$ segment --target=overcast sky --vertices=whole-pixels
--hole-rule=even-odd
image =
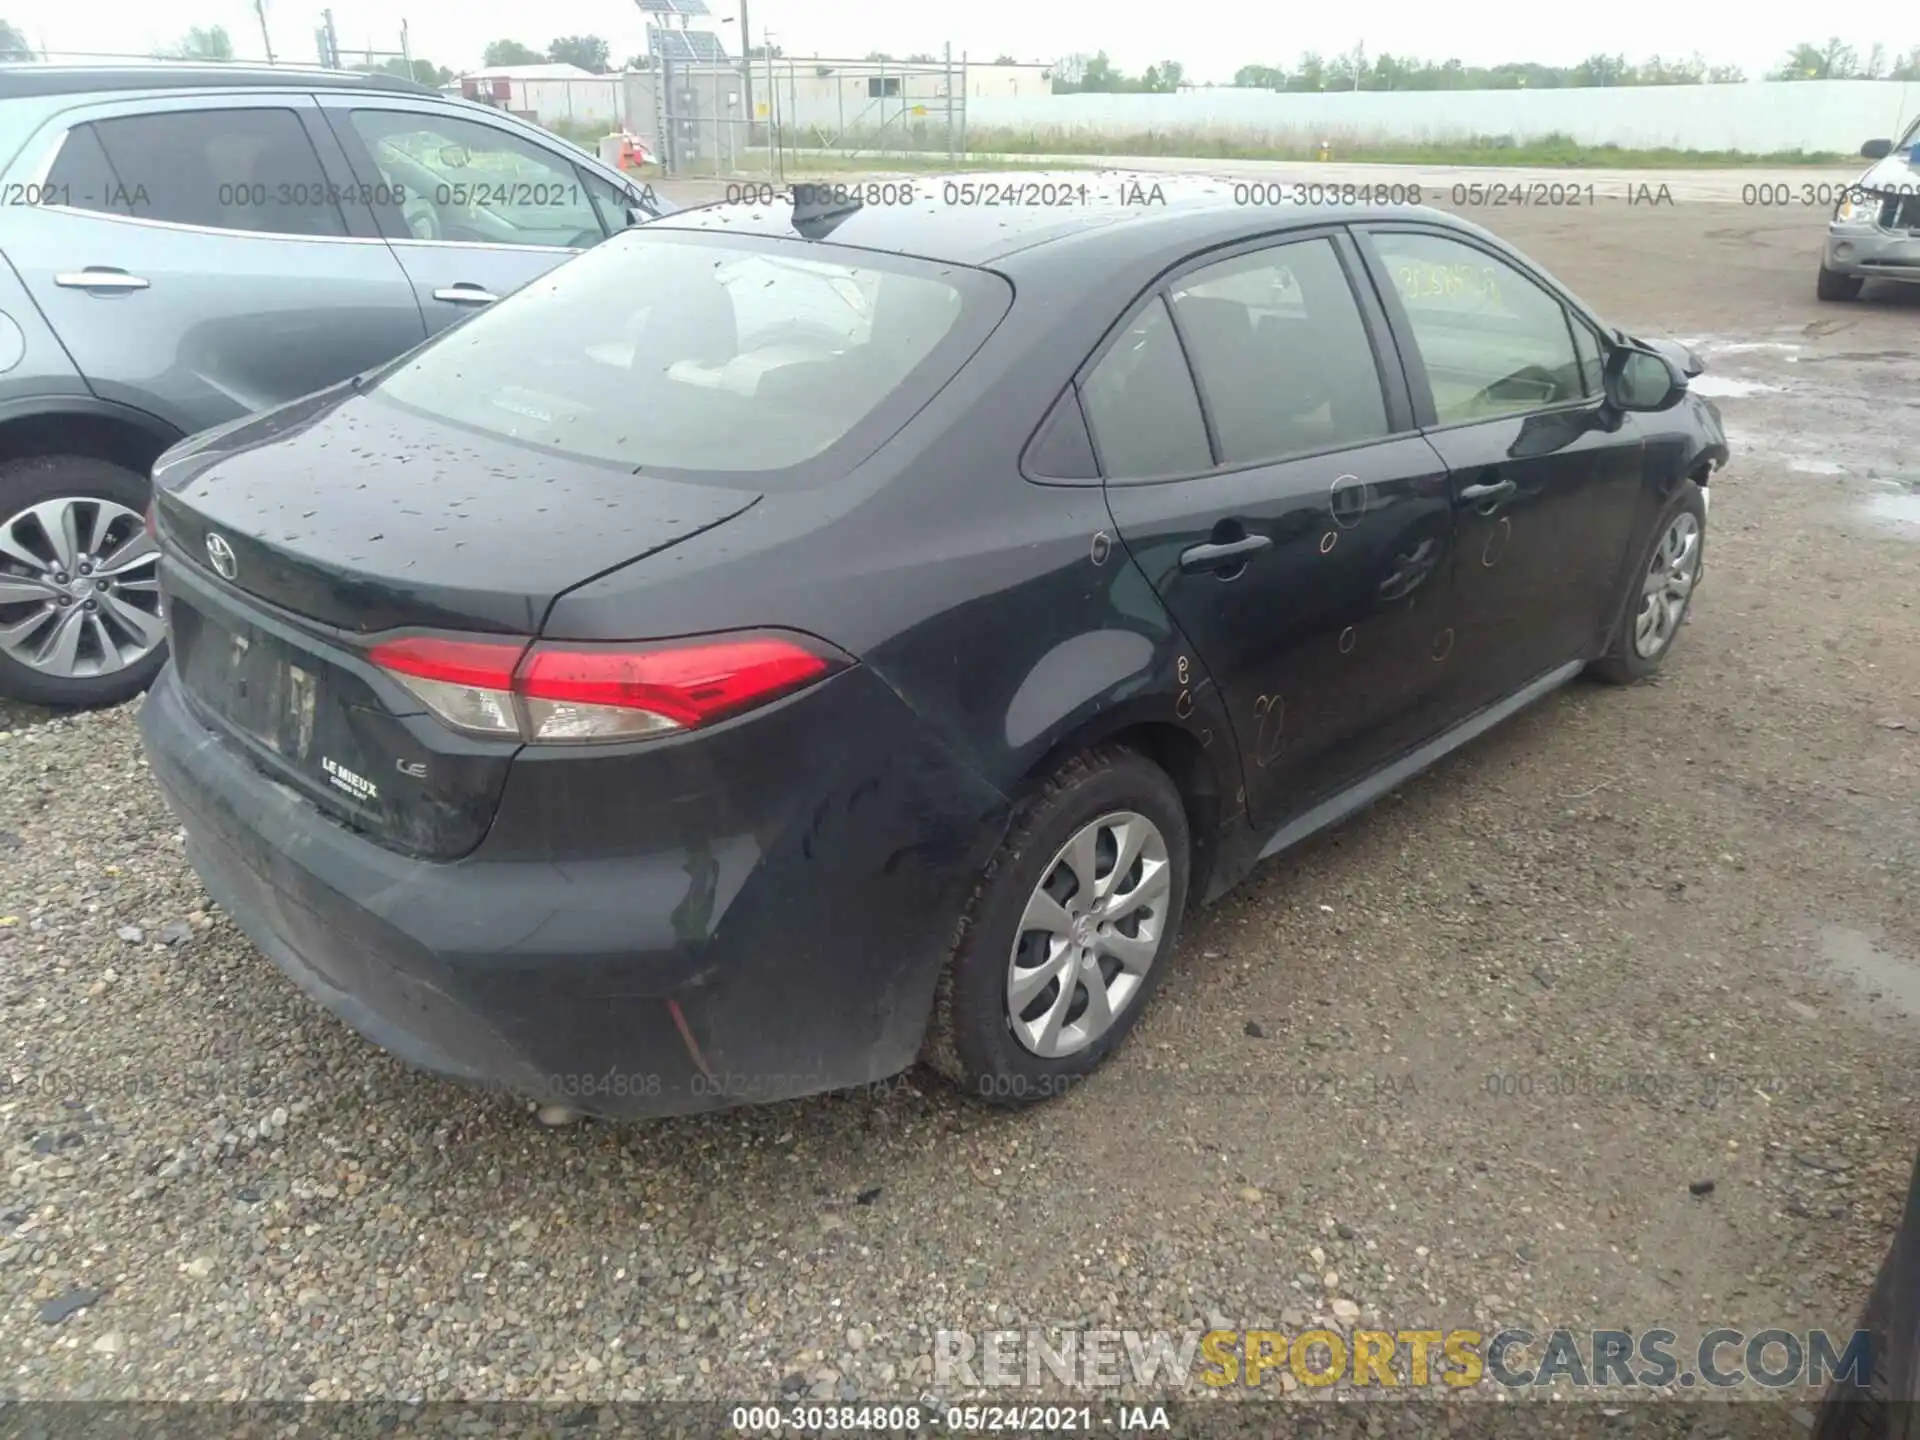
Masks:
[[[1277,5],[1267,0],[1230,0],[1195,9],[1082,0],[749,0],[754,40],[767,28],[788,54],[857,57],[870,51],[939,53],[945,43],[979,61],[1006,52],[1021,60],[1050,62],[1070,53],[1106,50],[1120,68],[1133,73],[1162,58],[1179,60],[1191,80],[1226,82],[1243,63],[1287,63],[1309,49],[1331,55],[1364,41],[1369,51],[1486,65],[1514,59],[1571,65],[1596,50],[1682,59],[1696,50],[1711,64],[1736,64],[1755,79],[1798,41],[1823,42],[1832,23],[1863,56],[1877,40],[1895,55],[1920,42],[1920,21],[1900,22],[1900,8],[1848,7],[1826,14],[1793,5],[1763,7],[1719,1],[1617,0],[1603,8],[1487,0],[1467,6],[1431,4],[1429,0],[1377,0],[1373,4]],[[506,36],[543,50],[554,36],[586,32],[607,38],[616,61],[644,50],[644,20],[631,0],[335,0],[333,11],[342,49],[398,49],[400,17],[409,20],[413,55],[456,70],[477,68],[486,43]],[[0,15],[51,50],[148,52],[196,25],[225,25],[242,59],[265,55],[251,0],[0,0]],[[321,6],[301,0],[266,0],[273,47],[280,58],[312,60]],[[737,15],[737,0],[709,0],[718,15]],[[729,50],[737,54],[737,21],[720,29]]]

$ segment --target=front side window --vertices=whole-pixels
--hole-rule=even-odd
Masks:
[[[1565,309],[1557,297],[1517,269],[1488,252],[1453,239],[1425,233],[1386,232],[1371,237],[1402,303],[1431,387],[1439,424],[1456,424],[1535,410],[1583,398],[1582,377]]]
[[[618,232],[628,226],[628,211],[638,207],[633,199],[610,182],[582,167],[578,172],[585,193],[590,203],[596,208],[603,226],[609,234]]]
[[[1572,322],[1575,345],[1585,393],[1590,396],[1600,396],[1604,391],[1603,370],[1603,354],[1598,338],[1585,323],[1575,318]]]
[[[383,221],[400,235],[426,241],[584,248],[598,243],[608,233],[580,174],[568,159],[501,129],[455,116],[380,109],[356,109],[350,121],[377,168],[382,200],[395,199],[399,207],[382,206]]]
[[[1156,296],[1138,315],[1091,372],[1082,388],[1082,403],[1105,476],[1110,479],[1145,479],[1201,473],[1213,467],[1212,455],[1192,376],[1164,301]]]
[[[1005,310],[1007,288],[993,277],[904,261],[827,258],[819,247],[713,244],[640,227],[623,234],[465,321],[388,373],[370,390],[375,397],[506,440],[635,469],[765,472],[801,465],[849,435],[900,390],[928,399],[959,367]]]
[[[299,117],[287,108],[223,108],[158,112],[94,122],[91,128],[127,208],[99,205],[84,206],[148,219],[222,230],[296,236],[342,236],[348,233],[336,199]]]
[[[1362,316],[1332,241],[1317,237],[1233,258],[1182,277],[1171,288],[1173,311],[1214,426],[1224,465],[1273,460],[1381,439],[1390,432],[1380,382]]]

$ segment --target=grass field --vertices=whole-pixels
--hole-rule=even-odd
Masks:
[[[1677,169],[1806,166],[1833,166],[1855,158],[1838,153],[1796,150],[1766,153],[1583,145],[1562,134],[1520,141],[1510,136],[1482,136],[1434,142],[1348,135],[1271,134],[1264,137],[1198,128],[1154,130],[1112,135],[1087,131],[1065,132],[969,127],[961,138],[964,150],[986,163],[1003,164],[1002,157],[1075,156],[1097,165],[1102,157],[1143,156],[1231,160],[1312,161],[1450,166],[1509,166],[1582,169]],[[948,142],[944,127],[930,127],[920,134],[896,129],[870,135],[846,134],[828,143],[824,137],[805,137],[787,154],[811,158],[820,151],[886,157],[890,163],[924,153],[945,166]],[[1323,154],[1322,139],[1331,141]]]
[[[1111,136],[1087,132],[1063,133],[973,128],[962,136],[966,156],[952,159],[943,127],[920,135],[894,130],[870,135],[804,136],[806,143],[783,146],[781,170],[786,178],[885,170],[895,172],[1097,168],[1116,157],[1186,158],[1229,161],[1263,161],[1586,170],[1765,169],[1845,166],[1858,157],[1832,152],[1791,150],[1765,153],[1582,145],[1563,135],[1519,142],[1509,137],[1483,137],[1443,142],[1334,139],[1324,151],[1318,142],[1274,137],[1268,142],[1203,130],[1151,131]],[[738,152],[730,169],[684,166],[680,178],[725,178],[729,174],[773,174],[765,148]],[[657,167],[647,167],[645,176],[657,176]]]

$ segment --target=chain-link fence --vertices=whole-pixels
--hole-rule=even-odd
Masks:
[[[966,154],[969,64],[949,51],[937,61],[776,57],[715,63],[676,62],[655,57],[645,69],[610,75],[558,76],[498,70],[462,80],[457,88],[468,97],[542,126],[597,154],[607,136],[630,135],[642,141],[662,176],[679,179],[785,179],[789,171],[830,170],[845,164],[902,154],[958,161]],[[409,61],[406,52],[357,51],[335,45],[324,29],[316,39],[321,61],[352,69],[385,68],[383,60]],[[64,53],[44,58],[67,63],[153,62],[150,56]],[[280,55],[279,63],[312,66],[315,60]],[[1010,67],[973,67],[983,75]]]
[[[923,152],[958,159],[966,149],[967,62],[964,56],[931,62],[903,62],[887,60],[777,59],[769,64],[768,85],[780,146],[790,157],[803,158],[810,152],[848,157],[900,151]]]
[[[775,57],[724,65],[664,62],[623,76],[622,124],[648,141],[665,175],[675,178],[785,178],[787,172],[904,150],[958,160],[966,148],[966,63],[964,58],[931,63]]]

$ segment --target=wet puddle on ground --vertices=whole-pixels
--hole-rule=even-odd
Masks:
[[[1862,508],[1869,517],[1912,532],[1916,539],[1920,536],[1920,508],[1920,492],[1902,491],[1874,495],[1864,500]]]
[[[1689,381],[1688,388],[1698,394],[1712,398],[1742,398],[1775,392],[1779,387],[1759,382],[1706,373],[1695,377]]]
[[[1836,972],[1848,978],[1882,1004],[1909,1018],[1920,1018],[1920,963],[1879,946],[1865,933],[1840,926],[1826,926],[1818,939],[1823,960]]]

